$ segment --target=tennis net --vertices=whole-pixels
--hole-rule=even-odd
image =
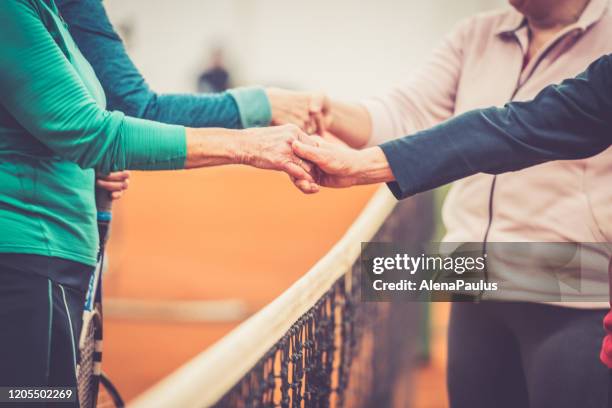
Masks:
[[[417,304],[366,302],[360,301],[360,278],[359,258],[362,241],[391,241],[398,234],[405,238],[406,224],[399,228],[396,202],[383,187],[374,196],[341,240],[307,273],[276,299],[244,322],[217,343],[197,356],[135,400],[132,406],[136,408],[173,407],[325,407],[366,407],[407,406],[397,402],[397,388],[404,391],[408,388],[415,328],[418,324]],[[401,218],[417,212],[415,204],[404,203]]]

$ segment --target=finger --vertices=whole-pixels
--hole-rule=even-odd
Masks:
[[[305,135],[301,134],[303,135],[298,135],[298,141],[299,141],[308,145],[319,147],[324,139],[321,137],[317,135]]]
[[[318,147],[322,145],[322,144],[325,140],[322,136],[318,135],[314,135],[309,138],[313,143],[310,143],[313,145]]]
[[[127,180],[130,176],[130,175],[129,171],[123,171],[119,172],[114,172],[107,175],[98,175],[98,178],[101,179],[108,181],[122,181]]]
[[[296,187],[306,194],[310,194],[317,193],[320,189],[320,187],[315,183],[309,182],[305,180],[295,180],[294,183]]]
[[[297,162],[297,165],[304,169],[304,171],[312,176],[312,172],[313,174],[314,170],[316,167],[315,165],[311,163],[301,159],[299,157],[295,159],[300,161]]]
[[[321,186],[319,182],[318,181],[318,177],[315,177],[315,182],[309,182],[305,180],[299,180],[294,177],[290,175],[289,176],[289,177],[293,184],[295,185],[302,190],[308,189],[314,192],[318,192],[319,191]]]
[[[349,147],[348,144],[343,141],[333,134],[329,132],[325,132],[322,136],[322,140],[328,143],[338,145],[345,147]]]
[[[317,129],[317,126],[312,119],[312,117],[306,122],[304,130],[309,135],[316,133]]]
[[[311,116],[314,116],[314,121],[317,127],[317,134],[323,135],[326,130],[331,124],[331,115],[329,115],[329,101],[325,93],[314,93],[310,100],[310,112]]]
[[[96,184],[97,186],[111,192],[116,191],[122,191],[127,189],[129,184],[129,181],[127,180],[120,182],[111,181],[107,181],[102,179],[97,179]]]
[[[301,141],[295,141],[292,143],[292,147],[295,154],[303,159],[307,160],[316,164],[320,164],[323,160],[323,151],[318,147],[306,144]]]
[[[311,134],[312,130],[312,125],[310,121],[306,121],[308,122],[305,122],[303,127],[302,130],[307,134]]]
[[[112,200],[116,200],[120,199],[123,195],[123,191],[116,191],[111,193],[111,198]]]
[[[297,164],[292,162],[288,162],[284,167],[284,171],[291,176],[297,179],[302,179],[306,180],[310,182],[314,182],[314,178],[305,170]]]
[[[324,135],[326,132],[326,125],[324,120],[321,114],[317,113],[314,113],[310,115],[315,124],[316,129],[315,133],[319,135]]]
[[[315,169],[315,165],[296,156],[295,159],[297,164],[310,174],[312,174],[313,170]]]
[[[312,168],[312,170],[308,172],[314,180],[314,183],[320,186],[321,186],[320,180],[322,180],[324,175],[324,173],[317,167],[311,164]],[[294,184],[298,181],[298,179],[290,175],[289,177]]]

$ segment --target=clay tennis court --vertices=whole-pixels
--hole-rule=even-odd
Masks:
[[[305,197],[291,186],[284,175],[228,167],[180,174],[149,174],[135,173],[128,194],[115,207],[115,217],[109,245],[110,270],[105,285],[106,297],[160,300],[191,300],[244,299],[254,311],[277,296],[303,274],[339,239],[375,190],[370,187],[339,191],[325,191],[315,196]],[[202,324],[194,323],[141,322],[131,319],[107,318],[105,328],[105,369],[118,385],[128,401],[231,330],[238,322]]]
[[[281,293],[323,256],[344,233],[375,191],[375,187],[365,187],[346,190],[326,190],[315,196],[305,197],[288,184],[285,175],[231,167],[188,172],[180,175],[168,173],[152,175],[134,172],[129,192],[114,208],[115,217],[109,248],[110,269],[105,283],[106,299],[181,300],[212,300],[233,299],[244,300],[252,312],[256,311]],[[107,316],[105,326],[105,355],[104,368],[118,385],[127,400],[132,399],[230,331],[239,321],[196,323],[142,320]],[[438,308],[434,312],[434,359],[432,365],[421,369],[415,378],[415,389],[423,391],[412,395],[417,407],[440,407],[446,404],[443,379],[444,353],[445,307]]]

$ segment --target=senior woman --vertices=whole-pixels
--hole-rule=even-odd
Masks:
[[[297,180],[296,185],[306,192],[316,191],[308,166],[291,153],[291,142],[306,135],[293,126],[247,130],[195,129],[138,119],[105,109],[105,95],[92,69],[73,41],[52,0],[3,0],[0,4],[0,167],[0,386],[74,386],[77,339],[87,283],[96,261],[97,241],[94,196],[94,169],[103,174],[126,169],[167,170],[202,167],[236,163],[284,171]]]
[[[471,111],[427,130],[362,150],[354,150],[320,140],[315,146],[294,142],[294,149],[298,155],[317,164],[323,172],[317,180],[322,186],[345,187],[353,185],[386,182],[398,200],[477,173],[499,174],[554,160],[586,158],[610,148],[612,140],[612,55],[606,55],[594,62],[586,71],[575,78],[545,88],[533,101],[508,103],[504,109],[492,108]],[[529,407],[609,407],[612,402],[612,373],[593,366],[598,348],[601,361],[612,371],[612,310],[604,318],[604,327],[607,332],[603,342],[584,338],[571,327],[559,330],[552,336],[542,329],[532,346],[539,356],[532,356],[525,361],[547,376],[543,379],[532,373],[525,378],[528,387],[539,381],[557,384],[556,388],[535,389],[530,394]],[[491,344],[478,338],[473,347],[481,352],[472,355],[473,364],[478,366],[483,355],[494,358],[506,352],[500,343]],[[588,326],[590,319],[582,312],[569,310],[559,311],[556,317],[560,325]],[[547,327],[551,322],[541,321],[535,309],[533,314],[527,314],[518,320]],[[471,406],[504,406],[501,397],[494,405],[476,404]],[[612,260],[608,259],[608,276],[612,278]],[[610,202],[603,217],[612,217]],[[504,377],[492,372],[498,382]],[[591,360],[583,361],[584,350]],[[609,184],[600,187],[602,191],[610,188]],[[604,331],[599,329],[599,337],[603,337]],[[473,322],[475,328],[480,322]]]
[[[474,16],[459,24],[414,76],[385,95],[355,103],[332,100],[326,104],[328,130],[353,147],[373,146],[432,126],[455,115],[474,109],[530,99],[547,86],[578,74],[597,58],[612,51],[612,11],[607,0],[509,0],[513,8]],[[540,397],[557,394],[558,405],[545,398],[549,406],[564,406],[595,387],[602,379],[596,349],[601,337],[601,320],[608,306],[606,302],[572,302],[552,305],[532,302],[498,305],[457,303],[452,305],[449,333],[448,384],[451,406],[535,406]],[[612,200],[612,189],[601,188],[612,183],[612,150],[594,157],[576,162],[557,161],[515,172],[496,175],[478,174],[454,183],[444,203],[443,219],[447,232],[444,240],[450,242],[483,242],[483,250],[487,242],[604,242],[612,240],[612,218],[606,210]],[[587,283],[601,292],[592,295],[606,297],[608,275],[603,271]],[[558,367],[546,359],[560,352],[574,355],[573,366]],[[488,356],[482,344],[497,345],[497,352]],[[530,324],[513,324],[524,316],[530,316]],[[594,393],[589,398],[602,397]]]
[[[309,95],[303,94],[294,102],[300,109],[284,110],[286,97],[296,98],[291,92],[272,88],[266,89],[254,86],[233,89],[219,94],[156,93],[147,83],[129,56],[121,39],[115,30],[106,12],[102,0],[55,0],[60,14],[79,49],[91,65],[103,88],[107,99],[107,109],[120,111],[129,116],[191,127],[207,127],[244,128],[292,123],[304,129],[312,126],[309,109],[318,110],[319,95]],[[129,172],[121,172],[102,177],[97,185],[111,190],[114,198],[119,198],[128,184]]]

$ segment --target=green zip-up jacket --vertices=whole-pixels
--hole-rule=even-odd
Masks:
[[[24,253],[63,258],[95,266],[98,243],[94,189],[95,171],[104,174],[125,169],[158,170],[183,168],[186,156],[185,128],[125,116],[120,112],[107,112],[104,92],[91,67],[79,51],[58,14],[53,0],[1,0],[0,5],[0,253]]]

